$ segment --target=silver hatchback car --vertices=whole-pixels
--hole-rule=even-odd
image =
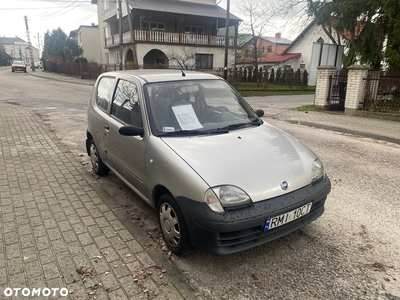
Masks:
[[[166,244],[173,253],[181,254],[191,245],[219,255],[230,254],[257,246],[285,235],[298,229],[319,217],[324,212],[324,204],[331,189],[331,184],[321,162],[315,154],[298,140],[261,120],[264,112],[260,110],[254,111],[236,91],[223,79],[209,74],[174,70],[138,70],[103,73],[97,80],[88,108],[88,124],[86,146],[95,174],[104,175],[111,170],[145,201],[157,211],[160,229]]]

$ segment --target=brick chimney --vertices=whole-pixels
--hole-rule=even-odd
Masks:
[[[275,38],[277,39],[281,39],[281,33],[279,32],[275,34]]]

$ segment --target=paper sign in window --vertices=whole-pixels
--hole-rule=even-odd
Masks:
[[[179,124],[182,130],[192,130],[196,129],[203,128],[203,127],[200,123],[193,109],[192,105],[182,105],[178,106],[173,106],[172,109]]]

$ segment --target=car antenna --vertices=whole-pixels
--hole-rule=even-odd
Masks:
[[[181,69],[182,75],[182,77],[185,77],[186,75],[183,70],[183,68],[181,64],[179,63]]]

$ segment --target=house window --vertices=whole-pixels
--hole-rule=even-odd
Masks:
[[[213,55],[211,54],[196,54],[196,69],[213,69]]]
[[[105,53],[105,64],[109,64],[109,53]]]
[[[108,28],[106,27],[103,28],[104,34],[104,38],[108,38]]]
[[[184,29],[185,33],[202,34],[204,33],[204,28],[199,26],[197,26],[185,25]]]
[[[165,31],[165,25],[164,23],[152,22],[151,21],[150,26],[151,30],[164,31]]]
[[[110,0],[103,0],[103,11],[106,11],[108,7],[107,4],[107,2]]]
[[[271,53],[272,51],[272,46],[267,46],[267,53]]]
[[[150,30],[161,31],[165,31],[165,23],[157,22],[150,22],[150,28],[148,28],[147,23],[147,22],[142,21],[141,26],[142,29]]]

